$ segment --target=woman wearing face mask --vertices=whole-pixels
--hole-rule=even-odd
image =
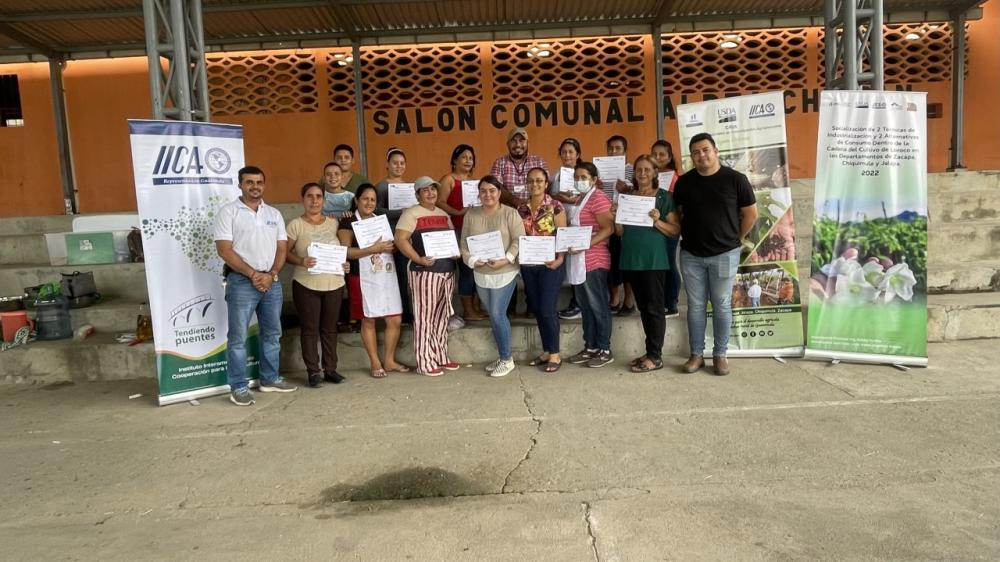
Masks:
[[[387,152],[386,161],[387,177],[376,185],[378,214],[385,214],[389,222],[390,228],[394,230],[403,210],[399,209],[389,209],[389,199],[388,192],[390,183],[406,183],[403,178],[406,168],[406,158],[404,153],[400,148],[392,147]],[[396,269],[397,281],[402,299],[403,306],[402,323],[412,323],[412,313],[409,298],[409,293],[406,276],[407,260],[401,252],[395,252],[393,256]]]
[[[680,226],[667,220],[668,215],[675,207],[668,191],[658,189],[655,162],[648,156],[643,155],[636,159],[634,166],[633,195],[655,198],[654,208],[648,212],[653,221],[653,226],[614,225],[622,240],[620,266],[626,278],[630,281],[640,313],[644,332],[646,353],[630,362],[631,372],[647,372],[662,368],[662,350],[665,331],[663,296],[666,271],[668,267],[666,236],[677,236]]]
[[[559,146],[559,155],[561,162],[561,166],[551,178],[549,193],[552,198],[561,203],[566,212],[568,217],[575,212],[581,198],[574,188],[568,191],[562,191],[564,182],[563,180],[572,178],[563,178],[564,171],[571,174],[576,165],[582,161],[582,155],[581,146],[578,140],[574,138],[565,138]],[[581,314],[575,294],[572,294],[568,306],[557,314],[563,319],[573,319],[580,318]]]
[[[520,270],[527,300],[533,303],[542,345],[542,353],[528,364],[540,367],[548,374],[558,371],[562,363],[559,351],[560,330],[557,309],[558,297],[565,273],[563,268],[564,254],[559,252],[552,261],[539,265],[521,265]],[[532,168],[525,177],[529,199],[518,206],[517,211],[522,220],[526,236],[537,237],[555,237],[557,228],[566,226],[566,214],[560,202],[555,200],[547,193],[549,179],[543,168]]]
[[[461,231],[465,214],[472,207],[464,207],[462,181],[475,180],[472,176],[476,161],[475,150],[468,144],[459,144],[453,150],[450,161],[451,171],[440,179],[439,185],[437,205],[449,215],[457,231]],[[467,322],[485,320],[487,316],[477,296],[473,270],[460,260],[458,266],[458,291],[463,310],[463,319]]]
[[[354,207],[354,194],[346,190],[342,184],[343,173],[339,165],[333,161],[324,165],[322,182],[325,189],[322,213],[326,216],[338,219],[349,218]]]
[[[339,244],[337,234],[338,220],[322,215],[325,191],[318,183],[307,183],[300,189],[304,213],[288,223],[287,228],[289,250],[286,261],[295,266],[292,285],[292,297],[301,322],[300,337],[301,355],[306,366],[308,386],[319,387],[321,379],[335,384],[343,381],[344,377],[338,373],[337,336],[337,320],[343,295],[344,280],[343,276],[326,273],[313,275],[307,269],[316,265],[316,258],[308,256],[307,249],[312,242]],[[322,360],[319,355],[318,347],[322,348]]]
[[[515,367],[512,356],[510,323],[506,312],[514,290],[519,269],[515,263],[519,247],[519,237],[525,234],[523,223],[515,208],[500,204],[501,184],[496,177],[487,175],[479,183],[479,193],[482,206],[471,208],[465,217],[460,243],[462,260],[474,269],[477,288],[480,298],[487,308],[495,341],[498,349],[499,358],[485,368],[492,377],[502,377],[513,371]],[[488,259],[471,254],[468,244],[468,237],[499,231],[503,256]]]
[[[665,318],[679,317],[678,308],[679,292],[681,284],[681,279],[677,262],[679,236],[667,236],[666,241],[669,270],[667,270],[664,290]],[[667,141],[661,139],[652,144],[651,155],[657,166],[657,174],[671,172],[671,181],[667,189],[671,194],[679,176],[674,158],[671,144]]]
[[[582,315],[585,348],[569,358],[570,362],[596,368],[613,362],[610,344],[612,315],[608,297],[608,280],[611,263],[611,258],[608,248],[608,241],[614,231],[614,218],[611,212],[611,201],[602,190],[596,167],[591,162],[582,162],[575,166],[574,185],[581,199],[576,213],[570,215],[570,226],[588,226],[592,228],[590,249],[584,250],[569,249],[567,260],[567,277],[573,287]]]
[[[338,234],[340,242],[348,248],[348,256],[350,268],[347,280],[352,297],[350,305],[352,320],[361,322],[361,330],[362,340],[370,361],[371,376],[375,378],[385,378],[387,372],[408,372],[412,369],[396,360],[395,355],[400,335],[401,317],[397,314],[382,316],[366,316],[360,272],[360,260],[395,252],[395,246],[392,240],[382,240],[364,248],[359,248],[355,239],[352,224],[357,221],[371,218],[377,215],[377,189],[370,184],[361,184],[357,191],[357,213],[349,219],[342,221]],[[385,361],[379,359],[376,329],[376,321],[379,317],[385,321]]]

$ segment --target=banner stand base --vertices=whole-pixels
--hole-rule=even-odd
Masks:
[[[158,405],[161,406],[185,402],[195,399],[228,394],[231,390],[228,384],[216,386],[201,388],[173,394],[158,396]],[[260,382],[256,379],[251,379],[248,383],[249,388],[257,388]]]
[[[874,364],[881,364],[898,368],[898,366],[905,366],[928,367],[928,357],[917,357],[890,355],[858,353],[812,349],[806,348],[804,358],[808,360],[831,361],[843,361],[855,363]]]
[[[778,348],[750,349],[746,350],[731,350],[727,351],[727,357],[746,358],[771,358],[776,359],[782,357],[788,357],[799,358],[803,357],[804,350],[804,346],[792,346],[794,347]]]

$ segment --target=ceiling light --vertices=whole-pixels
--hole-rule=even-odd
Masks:
[[[537,53],[538,58],[539,57],[547,57],[551,55],[551,52],[548,50],[542,50]]]
[[[727,49],[732,49],[737,47],[738,45],[735,41],[729,40],[728,40],[721,43],[721,47]]]
[[[723,37],[728,40],[736,41],[740,41],[742,37],[738,34],[732,33],[728,34],[724,34]]]
[[[921,37],[919,33],[914,32],[910,32],[905,35],[905,39],[910,40],[917,40]]]

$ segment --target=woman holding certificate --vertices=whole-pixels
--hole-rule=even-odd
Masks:
[[[575,165],[574,186],[582,197],[576,212],[570,214],[570,226],[590,229],[589,247],[585,249],[569,245],[566,269],[568,282],[573,286],[583,319],[584,349],[569,358],[569,362],[595,368],[610,364],[614,359],[610,349],[612,318],[608,294],[609,273],[611,266],[611,257],[607,243],[614,231],[614,218],[611,211],[612,203],[602,190],[596,166],[588,161]]]
[[[563,265],[564,252],[555,253],[555,237],[557,228],[567,226],[566,213],[561,203],[546,193],[549,181],[547,174],[542,168],[533,168],[527,173],[526,182],[529,198],[518,206],[517,211],[522,220],[527,242],[544,241],[545,252],[551,247],[551,255],[530,255],[528,246],[522,245],[519,249],[520,271],[524,285],[526,297],[533,305],[542,344],[542,353],[528,364],[540,367],[547,373],[554,373],[561,367],[560,346],[560,330],[557,306],[559,293],[565,274]]]
[[[455,285],[456,257],[458,253],[457,243],[449,214],[436,206],[438,194],[438,183],[429,177],[423,176],[416,179],[414,185],[418,204],[404,210],[395,230],[396,247],[410,260],[408,275],[414,318],[414,345],[418,372],[428,376],[440,376],[447,370],[457,370],[460,366],[448,358],[448,322],[453,312],[452,295]]]
[[[667,247],[669,267],[666,275],[664,301],[665,307],[665,317],[669,318],[679,316],[678,308],[679,292],[681,284],[681,279],[677,263],[679,236],[667,236]],[[668,141],[660,139],[652,145],[650,154],[657,163],[658,181],[660,188],[672,193],[679,176],[671,145]],[[664,185],[660,178],[669,177],[669,185]]]
[[[479,183],[471,177],[475,166],[475,151],[469,144],[458,144],[451,154],[450,166],[451,171],[439,181],[437,206],[449,214],[456,230],[460,232],[463,225],[463,218],[472,204],[465,201],[463,185],[469,182]],[[472,269],[460,261],[458,275],[458,291],[463,309],[463,318],[466,322],[483,320],[487,317],[476,294],[476,288]]]
[[[359,186],[356,193],[357,201],[357,213],[350,218],[342,221],[338,235],[342,244],[349,247],[347,253],[350,266],[350,272],[347,279],[350,295],[350,313],[352,321],[360,321],[362,340],[370,360],[371,376],[375,378],[385,378],[387,372],[410,372],[410,368],[398,362],[395,355],[400,335],[401,309],[399,289],[392,279],[382,279],[389,282],[379,285],[384,291],[366,292],[361,277],[361,260],[368,260],[365,265],[374,276],[395,275],[385,267],[392,265],[392,260],[383,260],[381,256],[394,253],[395,249],[387,222],[385,226],[386,235],[361,249],[355,234],[353,225],[377,216],[377,188],[366,183]],[[385,320],[385,362],[379,358],[377,344],[376,321],[379,317]],[[396,291],[395,295],[384,293],[394,286]],[[367,307],[365,301],[379,299],[379,303],[371,302]],[[379,264],[379,268],[370,267],[371,263]]]
[[[635,160],[633,183],[635,189],[632,194],[620,196],[615,228],[622,241],[620,267],[625,277],[631,284],[640,313],[645,337],[646,353],[630,362],[631,372],[646,372],[662,369],[662,350],[665,331],[664,305],[663,298],[666,272],[669,268],[666,237],[679,235],[679,225],[667,221],[668,213],[674,209],[672,198],[667,191],[658,189],[656,165],[650,156],[643,155]]]
[[[515,209],[500,203],[501,183],[496,177],[488,175],[479,182],[479,194],[482,206],[470,209],[464,219],[460,245],[462,260],[474,270],[474,276],[480,298],[487,307],[493,334],[498,350],[499,358],[485,368],[494,377],[503,377],[514,370],[511,343],[511,328],[506,312],[516,285],[518,269],[514,262],[518,255],[519,238],[525,234],[523,222]]]
[[[344,276],[328,273],[312,274],[308,269],[317,265],[317,258],[309,256],[309,248],[313,243],[339,245],[337,233],[338,220],[323,215],[324,191],[318,183],[306,183],[301,190],[303,214],[288,223],[287,228],[289,252],[286,261],[294,266],[292,289],[293,300],[301,322],[300,338],[301,352],[307,371],[307,382],[310,387],[318,387],[322,379],[335,384],[345,380],[337,371],[338,362],[337,349],[337,321],[343,295]],[[318,348],[322,348],[322,361]]]

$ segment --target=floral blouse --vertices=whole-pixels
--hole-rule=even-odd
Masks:
[[[526,235],[531,236],[551,236],[556,234],[555,216],[565,212],[561,202],[552,198],[547,194],[545,194],[542,202],[533,215],[527,200],[518,206],[517,210],[523,222]]]

